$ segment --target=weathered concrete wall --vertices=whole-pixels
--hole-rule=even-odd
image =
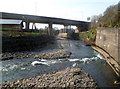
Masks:
[[[106,28],[97,28],[96,44],[98,46],[107,52],[111,57],[110,59],[109,56],[106,60],[117,74],[118,75],[120,76],[120,39],[119,41],[120,35],[120,29],[116,29]]]

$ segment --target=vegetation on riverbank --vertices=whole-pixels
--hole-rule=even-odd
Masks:
[[[94,45],[95,44],[96,34],[96,30],[90,30],[86,32],[80,32],[79,35],[80,40],[86,43],[86,45]]]
[[[30,32],[25,32],[13,31],[0,31],[2,32],[2,36],[5,37],[20,37],[29,36],[42,35],[47,34],[45,33]]]
[[[74,32],[69,36],[70,35],[65,35],[68,37],[61,36],[59,37],[67,38],[67,39],[80,40],[86,43],[86,45],[95,45],[96,35],[97,31],[94,29],[92,30],[91,30],[83,32],[75,33]],[[62,33],[61,35],[63,35]]]
[[[26,32],[21,32],[7,31],[3,31],[2,34],[2,52],[12,52],[16,51],[14,52],[19,51],[29,51],[35,49],[44,47],[49,43],[51,43],[55,40],[54,37],[46,34],[40,33]]]

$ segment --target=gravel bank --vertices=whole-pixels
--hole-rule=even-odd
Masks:
[[[15,59],[28,58],[38,58],[51,59],[65,58],[69,58],[71,54],[71,52],[66,50],[59,50],[57,51],[51,52],[39,53],[35,54],[31,53],[3,53],[2,56],[1,60],[7,60],[15,58]]]
[[[74,89],[76,88],[77,89],[85,87],[91,87],[95,89],[96,87],[97,89],[97,85],[90,75],[84,71],[79,68],[75,68],[69,69],[70,68],[56,72],[53,73],[40,75],[32,78],[17,80],[18,81],[6,82],[2,83],[2,88],[4,89],[6,87],[26,87],[33,88],[37,87],[42,88],[46,87],[49,88],[53,88],[53,87],[57,89],[58,88],[73,88],[71,89],[75,88]]]
[[[35,55],[34,58],[41,58],[48,59],[52,59],[65,58],[69,58],[71,54],[71,52],[64,50],[58,50],[60,51],[51,52],[43,53]]]

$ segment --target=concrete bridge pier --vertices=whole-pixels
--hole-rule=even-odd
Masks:
[[[81,30],[81,25],[77,25],[76,27],[77,27],[80,33]]]
[[[61,33],[67,33],[68,31],[68,25],[64,25],[64,31]]]
[[[32,25],[32,29],[34,29],[34,22]]]
[[[50,35],[54,35],[53,32],[53,28],[52,27],[53,23],[51,21],[48,25],[48,34]]]
[[[30,22],[25,22],[25,28],[28,32],[30,28],[29,29]]]
[[[36,26],[34,22],[32,25],[32,29],[36,29]]]
[[[68,38],[72,38],[72,35],[73,31],[71,27],[71,25],[68,26],[68,30],[67,34]]]

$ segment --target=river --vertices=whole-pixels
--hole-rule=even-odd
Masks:
[[[56,46],[47,47],[47,49],[42,50],[38,49],[33,51],[35,53],[42,52],[46,52],[55,51],[60,49],[64,49],[72,52],[72,56],[71,54],[70,58],[58,59],[51,60],[41,59],[28,58],[20,59],[14,59],[10,60],[0,61],[1,66],[0,67],[1,74],[0,75],[3,77],[0,77],[0,82],[17,80],[18,79],[27,78],[36,76],[40,74],[49,73],[61,70],[67,68],[73,68],[75,67],[80,68],[84,70],[90,74],[97,83],[99,87],[114,87],[114,86],[113,82],[116,80],[118,81],[119,79],[116,74],[115,74],[111,68],[106,62],[103,56],[102,56],[97,52],[90,47],[91,46],[86,46],[83,42],[74,40],[71,40],[59,38],[58,37]]]

